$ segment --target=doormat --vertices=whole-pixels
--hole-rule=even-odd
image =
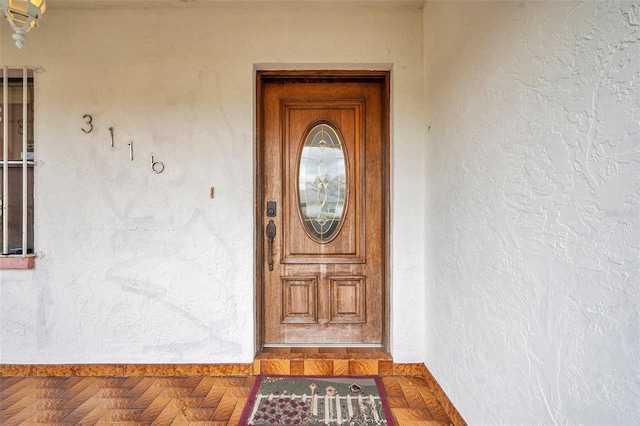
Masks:
[[[379,377],[373,376],[259,376],[256,381],[242,414],[239,425],[306,425],[353,426],[394,425]]]

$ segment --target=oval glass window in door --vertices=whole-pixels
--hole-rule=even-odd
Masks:
[[[336,129],[328,123],[319,123],[312,127],[305,139],[299,165],[299,201],[301,217],[308,235],[317,242],[324,243],[331,241],[338,234],[345,211],[345,204],[347,187],[346,183],[346,155],[343,144]]]

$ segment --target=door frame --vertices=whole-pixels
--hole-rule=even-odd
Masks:
[[[257,70],[255,84],[256,93],[255,112],[254,193],[254,211],[254,257],[255,349],[256,353],[262,352],[264,345],[264,321],[262,284],[264,273],[262,266],[265,229],[264,210],[266,201],[263,196],[264,168],[264,145],[262,123],[263,84],[275,82],[356,82],[380,84],[382,91],[382,119],[383,171],[382,194],[384,215],[382,236],[384,248],[383,271],[383,288],[382,349],[390,353],[390,297],[391,293],[390,264],[390,119],[390,71],[351,70]]]

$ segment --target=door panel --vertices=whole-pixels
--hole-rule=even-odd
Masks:
[[[284,112],[284,165],[285,169],[283,182],[286,206],[289,214],[284,216],[284,252],[281,261],[285,263],[317,263],[320,255],[323,262],[336,262],[351,263],[355,261],[364,262],[365,219],[362,214],[363,208],[363,199],[361,189],[364,185],[363,176],[359,162],[362,152],[361,146],[363,142],[359,124],[363,108],[344,105],[352,101],[310,102],[306,106],[293,108],[285,101],[283,106]],[[302,143],[307,132],[308,127],[320,122],[325,122],[335,125],[341,134],[347,161],[346,173],[347,197],[344,209],[345,213],[337,236],[327,243],[319,243],[308,235],[300,212],[299,182],[298,181]]]
[[[282,323],[317,323],[317,279],[314,275],[310,277],[283,277],[281,282],[282,286]]]
[[[315,81],[307,79],[266,79],[260,82],[258,125],[259,133],[259,227],[258,242],[260,267],[258,273],[259,326],[262,344],[382,344],[386,317],[386,213],[387,181],[386,177],[387,139],[383,133],[386,80],[366,81]],[[264,235],[269,219],[274,221],[276,232],[269,251],[269,239]],[[277,206],[277,216],[267,218],[266,201],[274,201]],[[272,259],[273,271],[268,267]]]
[[[330,304],[331,308],[330,315],[330,322],[335,324],[339,323],[346,324],[346,323],[359,324],[366,322],[365,314],[366,302],[366,292],[365,277],[329,277],[331,296]]]

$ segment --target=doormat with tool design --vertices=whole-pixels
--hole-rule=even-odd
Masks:
[[[239,425],[304,425],[353,426],[394,425],[390,410],[385,397],[383,387],[379,377],[373,376],[259,376],[245,405]]]

